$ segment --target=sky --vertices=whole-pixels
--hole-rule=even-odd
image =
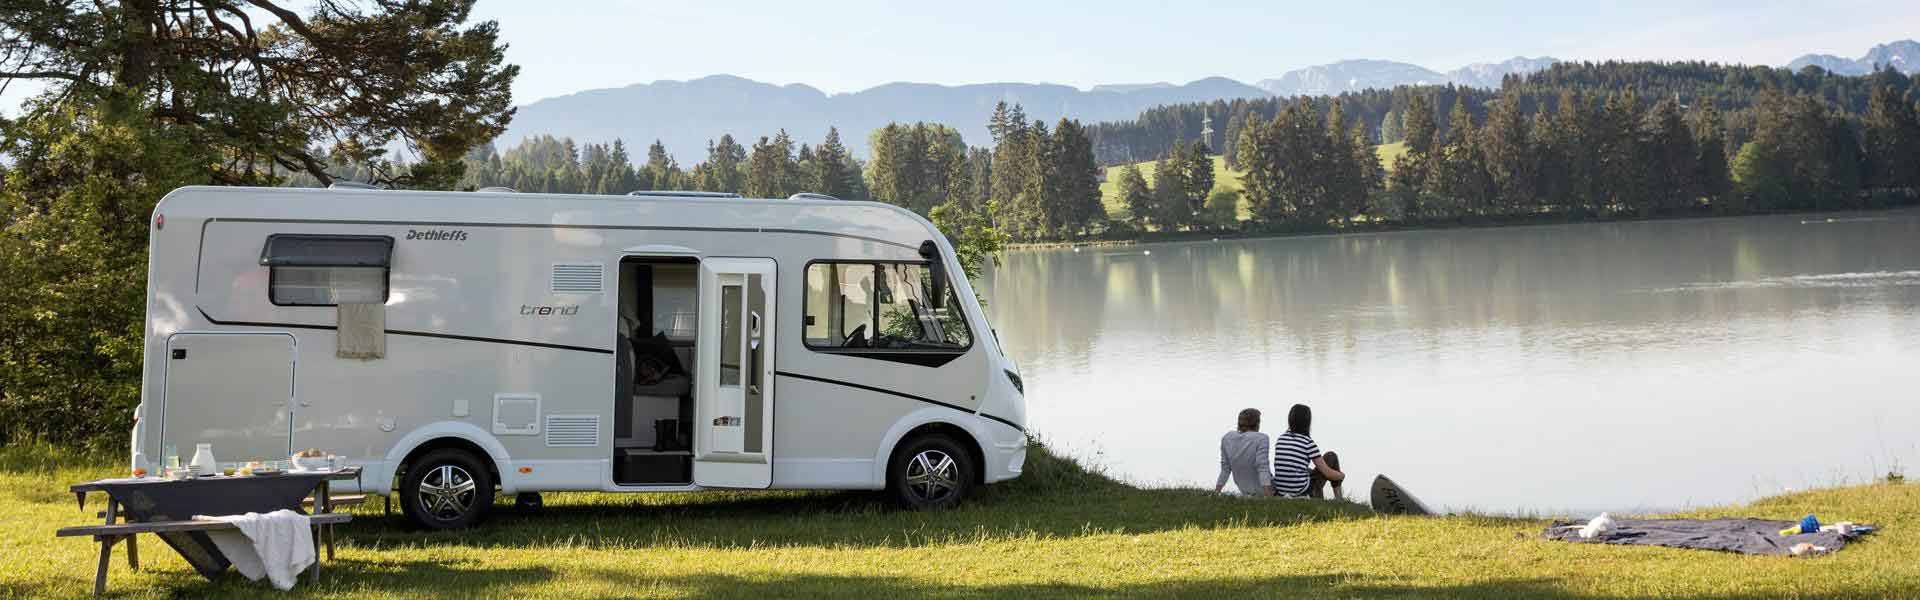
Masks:
[[[1856,59],[1875,44],[1920,37],[1920,2],[1838,0],[1827,2],[1628,0],[1613,2],[1348,2],[1104,0],[1098,3],[980,0],[959,2],[570,0],[551,2],[481,0],[475,17],[500,21],[510,60],[523,67],[514,91],[517,104],[588,89],[728,73],[775,84],[805,83],[829,93],[851,92],[894,81],[952,84],[1014,81],[1059,83],[1083,88],[1099,83],[1186,82],[1217,74],[1250,83],[1298,68],[1357,58],[1397,60],[1443,72],[1469,63],[1548,55],[1563,59],[1699,59],[1735,63],[1781,65],[1804,53],[1826,53]]]
[[[480,0],[473,18],[499,21],[509,61],[523,67],[513,89],[515,104],[592,89],[727,73],[776,84],[805,83],[829,93],[852,92],[896,80],[928,83],[1043,82],[1085,87],[1103,83],[1186,82],[1216,75],[1251,83],[1306,66],[1363,58],[1405,61],[1439,71],[1518,56],[1551,56],[1566,60],[1707,60],[1730,63],[1781,65],[1804,53],[1823,53],[1856,59],[1875,44],[1920,37],[1920,2],[1839,0],[1827,2],[1732,1],[1498,2],[1348,2],[1104,0],[1098,3],[986,0],[951,2],[813,1]],[[11,114],[32,86],[16,84],[0,96],[0,112]]]

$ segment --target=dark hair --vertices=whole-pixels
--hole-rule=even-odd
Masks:
[[[1237,430],[1243,432],[1258,431],[1261,421],[1261,412],[1255,408],[1247,408],[1239,412],[1237,420]]]
[[[1288,412],[1288,432],[1309,436],[1312,418],[1311,409],[1303,404],[1294,404]]]

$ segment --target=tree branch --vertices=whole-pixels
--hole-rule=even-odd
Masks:
[[[249,4],[267,11],[298,34],[310,40],[317,38],[312,30],[298,14],[274,4],[266,0],[247,0]]]
[[[78,82],[85,79],[78,74],[56,71],[26,71],[24,72],[0,72],[0,79],[63,79]]]

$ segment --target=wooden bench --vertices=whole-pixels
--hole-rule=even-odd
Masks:
[[[124,539],[129,542],[129,567],[135,571],[139,570],[137,547],[134,543],[137,534],[145,533],[156,534],[237,529],[232,523],[213,520],[183,520],[179,521],[136,522],[60,528],[57,532],[58,537],[91,536],[101,545],[94,589],[95,597],[103,595],[105,591],[106,574],[112,545]],[[309,521],[316,531],[315,539],[316,551],[315,562],[311,569],[311,577],[317,582],[321,572],[318,552],[322,537],[317,533],[321,528],[352,521],[352,515],[343,513],[326,513],[309,516]],[[329,535],[326,540],[328,557],[332,556],[332,541]]]

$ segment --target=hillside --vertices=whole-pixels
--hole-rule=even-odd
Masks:
[[[1120,166],[1106,168],[1106,177],[1101,185],[1102,201],[1111,219],[1126,219],[1130,215],[1119,195],[1117,181]],[[1228,169],[1221,156],[1214,156],[1215,190],[1243,192],[1242,172]],[[1376,152],[1385,168],[1390,169],[1394,160],[1406,152],[1405,143],[1393,143],[1376,146]],[[1153,183],[1155,175],[1155,163],[1150,161],[1135,164],[1149,184]],[[1243,220],[1251,217],[1243,198],[1238,210],[1239,218]]]

